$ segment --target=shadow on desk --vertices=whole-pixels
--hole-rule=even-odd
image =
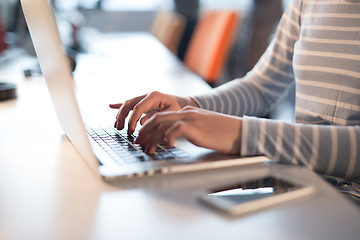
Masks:
[[[115,192],[119,189],[143,189],[148,194],[157,199],[157,202],[168,204],[174,204],[178,207],[182,205],[182,209],[177,216],[187,218],[194,218],[201,215],[205,211],[218,216],[228,221],[234,221],[243,218],[256,215],[261,212],[265,212],[270,209],[265,209],[258,212],[254,212],[237,216],[231,216],[206,206],[199,201],[197,194],[199,192],[225,185],[234,184],[234,182],[244,181],[258,176],[264,176],[270,173],[276,173],[278,170],[274,169],[270,163],[261,164],[237,167],[219,169],[178,174],[141,178],[143,179],[135,179],[118,182],[107,183],[115,188]],[[305,197],[298,200],[293,201],[271,208],[275,209],[286,204],[290,205],[299,203],[303,205],[304,201],[310,203],[308,198]],[[164,206],[159,206],[159,212]],[[289,173],[284,175],[290,176],[293,174]],[[293,166],[298,171],[299,167]],[[110,191],[108,194],[112,194]]]
[[[108,195],[114,195],[118,194],[119,190],[133,190],[138,189],[143,191],[153,200],[152,208],[157,208],[156,210],[164,213],[165,214],[171,212],[171,215],[183,220],[188,220],[200,217],[203,213],[204,210],[209,211],[206,207],[199,202],[195,194],[197,191],[216,186],[221,183],[227,183],[233,181],[233,179],[240,180],[244,179],[249,175],[267,174],[268,170],[265,166],[259,166],[254,168],[250,166],[241,167],[242,171],[249,172],[246,174],[239,175],[240,168],[210,170],[185,173],[148,177],[137,179],[125,180],[121,182],[113,182],[105,183],[114,188],[113,191],[103,193],[102,197]],[[223,214],[214,212],[214,214],[218,215],[227,220],[233,220],[238,219]]]

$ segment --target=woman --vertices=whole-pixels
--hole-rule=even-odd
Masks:
[[[122,104],[112,104],[111,108],[119,108],[115,125],[119,129],[123,128],[125,116],[133,109],[129,122],[129,132],[133,131],[137,122],[143,113],[147,115],[140,120],[144,125],[140,131],[137,143],[145,146],[148,153],[153,153],[156,144],[164,138],[172,145],[177,137],[183,136],[197,145],[228,153],[246,156],[264,154],[277,162],[301,164],[321,174],[360,181],[360,2],[356,0],[294,0],[282,17],[273,40],[265,53],[254,68],[243,79],[236,79],[204,95],[184,98],[163,94],[156,92],[129,100]],[[288,124],[283,122],[246,116],[264,116],[280,97],[284,95],[292,84],[296,84],[296,124]]]

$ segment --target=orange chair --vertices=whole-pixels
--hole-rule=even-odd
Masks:
[[[238,28],[237,27],[240,22],[238,13],[234,11],[221,10],[219,11],[211,11],[203,14],[195,30],[186,53],[184,61],[186,66],[198,74],[209,83],[212,84],[218,80],[226,62],[229,51],[231,48],[235,34]]]

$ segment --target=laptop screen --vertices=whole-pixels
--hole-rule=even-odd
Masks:
[[[42,72],[45,78],[58,119],[66,135],[74,145],[92,169],[97,171],[98,167],[98,162],[92,151],[79,109],[74,91],[74,83],[69,64],[63,50],[56,23],[51,7],[46,0],[21,0],[21,2],[25,17]]]

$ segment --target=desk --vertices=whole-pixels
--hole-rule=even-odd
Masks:
[[[358,239],[360,235],[360,211],[350,202],[310,171],[301,167],[267,164],[165,176],[114,183],[105,183],[95,177],[82,160],[78,153],[64,135],[58,123],[43,78],[23,79],[20,70],[34,60],[25,57],[5,64],[0,69],[0,80],[17,83],[19,87],[18,99],[0,103],[0,239],[100,239],[278,239]],[[146,34],[125,34],[94,39],[95,44],[90,47],[89,57],[80,56],[79,63],[75,76],[77,87],[85,92],[79,96],[89,98],[81,103],[89,110],[100,111],[111,118],[105,120],[112,123],[115,112],[107,108],[107,103],[120,101],[143,92],[147,92],[154,89],[184,95],[206,91],[210,88],[196,76],[187,70],[153,38]],[[197,190],[234,179],[241,180],[253,175],[269,172],[276,172],[316,187],[317,192],[310,196],[256,213],[238,218],[229,218],[206,207],[199,203],[194,195]],[[97,97],[95,89],[101,98]]]

